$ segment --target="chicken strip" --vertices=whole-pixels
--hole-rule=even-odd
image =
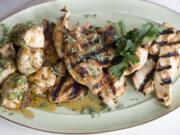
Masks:
[[[6,58],[4,59],[8,58],[15,59],[16,52],[15,51],[13,44],[10,42],[9,42],[1,46],[0,47],[0,58]]]
[[[18,68],[20,73],[27,75],[29,75],[35,72],[40,68],[41,68],[41,67],[43,63],[43,51],[39,48],[35,48],[37,49],[33,48],[25,47],[26,48],[22,48],[18,51],[17,56],[17,62]]]
[[[4,83],[2,87],[1,97],[2,99],[2,105],[7,108],[12,109],[20,109],[26,107],[28,102],[29,102],[29,94],[27,78],[23,75],[17,74],[19,73],[15,73],[8,77],[8,78]]]
[[[43,47],[44,51],[44,64],[42,65],[53,65],[57,64],[60,58],[58,57],[57,52],[54,45],[53,38],[53,33],[55,26],[55,24],[54,23],[50,23],[49,21],[44,19],[43,22],[44,32],[45,40],[44,49]]]
[[[44,47],[44,39],[43,28],[39,26],[35,26],[37,25],[30,23],[24,24],[26,23],[18,23],[20,24],[16,24],[12,29],[11,34],[11,39],[12,41],[15,45],[23,47],[28,46],[34,48],[40,48]]]
[[[10,59],[0,59],[0,87],[4,81],[5,81],[7,77],[16,71],[16,69],[17,69],[14,61]]]
[[[156,64],[154,60],[150,58],[146,61],[146,62],[144,66],[134,73],[133,77],[132,78],[133,83],[135,88],[139,91],[145,94],[147,94],[154,90],[153,79],[154,74],[156,66]]]
[[[56,81],[56,82],[55,86],[51,87],[49,90],[49,92],[48,97],[50,102],[57,103],[65,102],[69,101],[73,101],[79,99],[85,95],[87,90],[87,88],[86,87],[82,85],[77,83],[67,72],[65,66],[63,62],[59,62],[54,68],[55,71],[57,76]]]
[[[65,12],[64,16],[61,17],[58,21],[54,29],[53,38],[53,39],[57,53],[60,58],[62,58],[64,55],[64,47],[63,42],[64,44],[64,30],[68,28],[69,27],[69,23],[68,22],[70,14],[69,10],[65,7],[61,10],[61,11]]]
[[[30,83],[30,89],[34,94],[38,95],[42,95],[46,92],[47,92],[49,88],[55,85],[56,79],[56,75],[53,68],[49,66],[45,66],[43,67],[36,72],[32,74],[29,77],[28,75],[28,80]]]
[[[179,67],[180,53],[180,34],[171,26],[167,24],[164,24],[164,31],[161,33],[162,39],[161,41],[156,41],[156,44],[158,44],[160,49],[159,50],[159,55],[157,63],[154,81],[155,89],[157,98],[163,105],[168,106],[171,104],[172,94],[171,95],[172,88],[172,84],[173,76],[174,78],[178,65]]]

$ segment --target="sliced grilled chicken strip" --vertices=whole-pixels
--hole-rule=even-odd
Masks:
[[[50,23],[49,21],[44,19],[43,22],[44,32],[45,40],[44,49],[43,47],[44,51],[44,61],[43,65],[53,65],[57,64],[60,58],[58,57],[57,52],[55,48],[53,40],[53,36],[52,36],[54,31],[55,25],[54,23]]]
[[[145,94],[147,94],[154,90],[153,79],[154,74],[156,66],[156,64],[154,60],[150,58],[146,61],[146,62],[144,66],[134,73],[133,77],[132,78],[134,86],[137,90],[144,93]]]
[[[180,34],[176,32],[176,31],[174,28],[167,24],[164,24],[165,29],[166,28],[162,34],[161,32],[162,39],[164,40],[156,42],[160,47],[159,56],[156,68],[154,83],[155,87],[156,94],[157,98],[163,105],[168,106],[171,104],[172,94],[171,96],[172,85],[172,81],[175,74],[178,66],[179,66],[180,54]],[[169,32],[170,31],[172,32]]]
[[[10,75],[4,83],[2,87],[1,97],[2,99],[2,105],[7,108],[12,109],[20,109],[25,107],[25,104],[26,106],[28,101],[29,103],[29,94],[27,78],[23,75],[17,74],[19,73],[15,73],[11,75]]]
[[[15,51],[13,44],[10,42],[9,42],[5,44],[0,47],[0,58],[8,58],[15,59],[16,52]]]
[[[119,80],[118,80],[113,76],[109,75],[106,75],[106,77],[108,81],[103,84],[102,85],[101,89],[98,94],[98,95],[100,99],[101,100],[107,105],[111,108],[113,109],[117,106],[119,105],[119,100],[121,95],[124,93],[125,89],[125,78],[123,74]]]
[[[26,48],[22,48],[18,51],[17,56],[17,62],[18,68],[20,73],[27,75],[29,75],[35,72],[39,69],[40,69],[43,63],[43,53],[42,49],[38,48],[34,48],[24,47]]]
[[[55,86],[51,87],[49,90],[49,92],[48,97],[50,102],[57,103],[65,102],[69,101],[73,101],[79,99],[85,95],[88,88],[82,85],[77,83],[66,71],[66,70],[65,66],[63,62],[59,62],[55,67],[54,69],[57,75],[56,82]]]
[[[124,77],[120,80],[116,80],[112,77],[109,74],[105,73],[103,69],[109,67],[112,60],[115,56],[115,50],[113,49],[113,45],[115,32],[114,28],[110,25],[109,25],[104,28],[97,27],[92,25],[87,24],[83,26],[75,28],[72,30],[67,31],[66,35],[65,36],[65,53],[64,58],[69,72],[76,81],[86,86],[90,89],[92,93],[98,96],[104,103],[113,108],[116,104],[118,97],[123,93],[124,89]]]
[[[1,85],[1,84],[5,81],[8,76],[15,72],[17,68],[15,62],[13,60],[9,59],[0,59],[0,87]]]
[[[45,66],[43,67],[33,74],[32,73],[29,77],[28,75],[28,81],[30,82],[30,86],[29,86],[31,91],[35,94],[38,95],[42,95],[49,90],[47,89],[50,88],[50,87],[55,85],[56,79],[56,74],[54,73],[54,69],[50,66]]]
[[[131,66],[128,68],[129,69],[125,71],[124,74],[124,75],[128,75],[131,74],[137,70],[138,70],[143,67],[146,62],[148,55],[148,50],[144,48],[139,47],[136,51],[135,53],[138,58],[139,58],[139,62],[135,64],[132,64],[130,63]]]
[[[61,17],[58,21],[56,25],[54,30],[53,37],[54,42],[57,53],[60,58],[63,58],[64,54],[64,44],[63,46],[64,40],[64,31],[66,28],[67,30],[69,26],[68,21],[70,14],[70,12],[65,6],[61,11],[65,12],[64,16]]]
[[[172,57],[170,58],[161,58],[158,60],[155,74],[154,83],[156,94],[156,96],[159,102],[166,106],[169,106],[171,103],[172,96],[171,94],[172,86],[172,82],[174,74],[175,74],[176,68],[177,67],[175,59]]]
[[[174,36],[179,34],[177,30],[176,32],[176,29],[168,24],[169,23],[163,23],[162,26],[163,30],[164,29],[160,34],[157,40],[152,42],[150,47],[149,48],[149,54],[154,56],[158,56],[159,54],[159,52],[161,44],[164,45],[162,44],[166,44],[167,41],[172,40],[170,39],[176,37]]]

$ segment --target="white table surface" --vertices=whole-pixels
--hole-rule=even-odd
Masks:
[[[107,133],[101,134],[102,135],[180,135],[180,108],[158,119],[146,124],[132,128],[126,129],[124,130]],[[12,123],[0,118],[0,135],[52,135],[54,134],[48,133],[42,132],[26,128]],[[50,1],[48,0],[0,0],[0,19],[1,19],[15,11],[19,8],[24,8],[35,4],[44,1]],[[163,5],[176,11],[180,13],[180,0],[148,0]]]

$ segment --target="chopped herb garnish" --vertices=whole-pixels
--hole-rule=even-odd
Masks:
[[[47,107],[48,106],[47,102],[42,102],[39,106],[40,108]]]
[[[71,44],[75,42],[76,40],[74,37],[70,36],[68,36],[66,40],[69,44]]]
[[[92,118],[94,118],[96,113],[97,113],[95,109],[96,108],[90,107],[92,106],[89,106],[85,107],[83,110],[82,108],[81,114],[90,114]]]
[[[15,114],[12,112],[7,113],[11,116]]]
[[[145,43],[155,40],[161,31],[162,30],[161,28],[150,23],[144,24],[141,28],[137,29],[134,29],[128,32],[127,33],[125,25],[123,21],[121,21],[117,23],[113,23],[114,26],[117,32],[115,33],[117,33],[115,41],[116,50],[118,61],[119,59],[118,64],[114,65],[113,66],[109,68],[109,72],[114,75],[116,79],[119,79],[125,70],[129,69],[128,68],[131,64],[135,64],[139,62],[139,59],[135,54],[136,51],[139,46]]]
[[[94,17],[94,18],[97,17],[97,14],[85,14],[84,16],[85,18]]]
[[[21,100],[23,97],[23,91],[17,90],[19,91],[13,91],[8,94],[8,99],[11,100],[17,100],[15,99]]]
[[[8,27],[4,24],[0,24],[0,34],[1,32],[0,37],[1,37],[0,40],[0,46],[5,44],[5,43],[9,41],[9,35],[10,31]]]

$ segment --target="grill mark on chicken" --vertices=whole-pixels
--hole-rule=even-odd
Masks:
[[[88,74],[87,70],[81,66],[79,66],[79,74],[83,77],[85,77],[86,74]]]
[[[160,102],[165,102],[165,99],[163,98],[158,98],[157,100]]]
[[[67,76],[63,76],[60,81],[55,87],[51,95],[52,96],[52,100],[55,101],[57,97],[59,92],[61,89],[61,88],[67,79]]]
[[[166,79],[161,79],[162,82],[161,85],[167,84],[171,84],[172,83],[172,79],[170,78],[164,78]]]
[[[167,65],[165,66],[161,66],[156,69],[157,72],[163,71],[169,69],[173,67],[171,65]]]
[[[179,53],[177,52],[169,52],[169,53],[159,56],[159,58],[164,58],[176,56],[179,56]]]
[[[173,28],[169,28],[164,30],[159,34],[161,35],[169,34],[167,35],[172,34],[174,33]]]
[[[164,41],[158,42],[154,42],[157,44],[161,46],[176,45],[180,44],[180,43],[179,39],[178,41],[170,42]]]
[[[177,33],[175,34],[180,34],[180,30],[179,30],[175,32]]]
[[[72,92],[70,96],[69,97],[70,100],[75,99],[73,98],[77,97],[78,93],[79,95],[80,90],[82,87],[83,86],[77,83],[74,83],[72,86]]]
[[[156,55],[148,54],[149,59],[150,57],[154,62],[158,62],[157,61],[159,57],[160,56]]]
[[[138,90],[138,91],[143,92],[145,86],[153,77],[155,70],[155,68],[153,68],[146,76],[143,82],[140,86]]]
[[[85,54],[81,56],[80,60],[73,63],[71,63],[71,67],[73,68],[77,65],[78,65],[83,62],[88,60],[93,57],[94,57],[99,54],[106,51],[114,46],[110,45],[104,45],[104,47],[96,50],[96,51]]]
[[[106,65],[112,62],[110,61],[112,60],[106,59],[102,61],[98,61],[99,64],[102,65]]]

